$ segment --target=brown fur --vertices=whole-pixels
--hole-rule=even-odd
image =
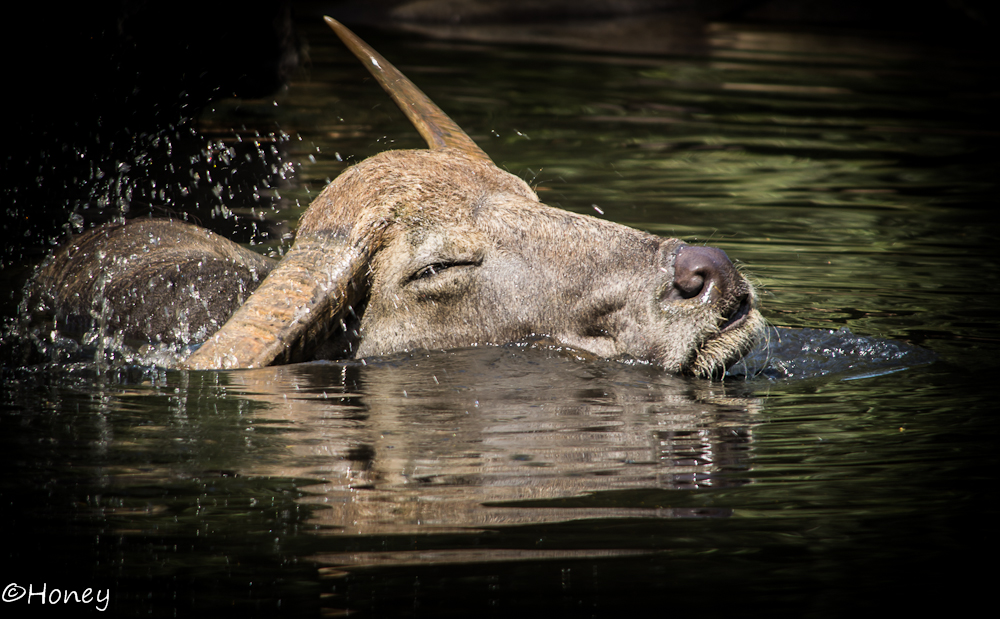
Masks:
[[[543,206],[522,180],[478,160],[445,150],[382,153],[346,172],[319,197],[303,220],[305,231],[342,226],[332,214],[359,222],[350,232],[354,240],[377,228],[377,251],[370,261],[370,291],[361,325],[357,357],[420,348],[445,348],[514,341],[537,335],[608,358],[632,357],[656,363],[671,371],[713,374],[745,353],[762,321],[753,309],[747,330],[715,339],[722,321],[744,298],[753,305],[752,289],[730,264],[721,275],[726,290],[708,304],[697,298],[673,300],[673,262],[681,241],[661,238],[608,222]],[[333,207],[339,195],[351,196],[341,204],[364,202],[364,210]],[[430,265],[442,265],[432,277],[413,278]],[[380,179],[374,184],[355,184],[361,178]]]

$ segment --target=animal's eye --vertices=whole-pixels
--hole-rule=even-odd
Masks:
[[[475,266],[481,263],[474,261],[457,261],[453,262],[439,262],[427,265],[416,271],[409,279],[410,282],[430,278],[448,269],[467,266]]]
[[[448,268],[448,265],[443,263],[438,263],[436,264],[428,265],[419,270],[411,277],[411,281],[427,278],[437,274],[438,272]]]

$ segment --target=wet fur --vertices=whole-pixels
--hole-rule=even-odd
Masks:
[[[29,286],[27,306],[33,312],[54,322],[53,328],[67,335],[79,336],[95,328],[130,340],[188,345],[201,342],[217,330],[250,295],[277,262],[246,249],[205,229],[178,221],[139,219],[126,224],[109,224],[83,234],[57,252],[37,270]]]

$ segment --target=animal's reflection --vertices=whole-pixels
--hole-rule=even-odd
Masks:
[[[308,502],[329,508],[316,510],[317,523],[346,534],[397,533],[565,520],[583,517],[726,515],[689,509],[619,507],[595,493],[635,489],[687,489],[744,483],[739,475],[748,465],[756,401],[728,394],[726,384],[673,377],[652,369],[573,358],[571,354],[543,348],[490,347],[404,356],[374,363],[316,363],[226,373],[227,393],[267,405],[253,413],[259,420],[291,428],[286,454],[247,473],[325,479],[326,483],[308,488]]]

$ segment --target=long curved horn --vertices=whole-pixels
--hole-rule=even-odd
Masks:
[[[366,239],[361,243],[351,243],[346,237],[316,238],[297,238],[294,246],[250,297],[209,340],[181,365],[187,369],[224,369],[264,367],[279,359],[286,362],[293,360],[298,349],[325,338],[323,331],[336,327],[335,317],[344,315],[357,300],[358,295],[354,283],[363,278],[363,271],[368,260],[370,240]]]
[[[431,150],[446,148],[457,149],[472,157],[490,161],[490,159],[464,131],[403,74],[377,52],[344,26],[328,16],[323,16],[326,22],[369,71],[404,113],[425,140]]]

